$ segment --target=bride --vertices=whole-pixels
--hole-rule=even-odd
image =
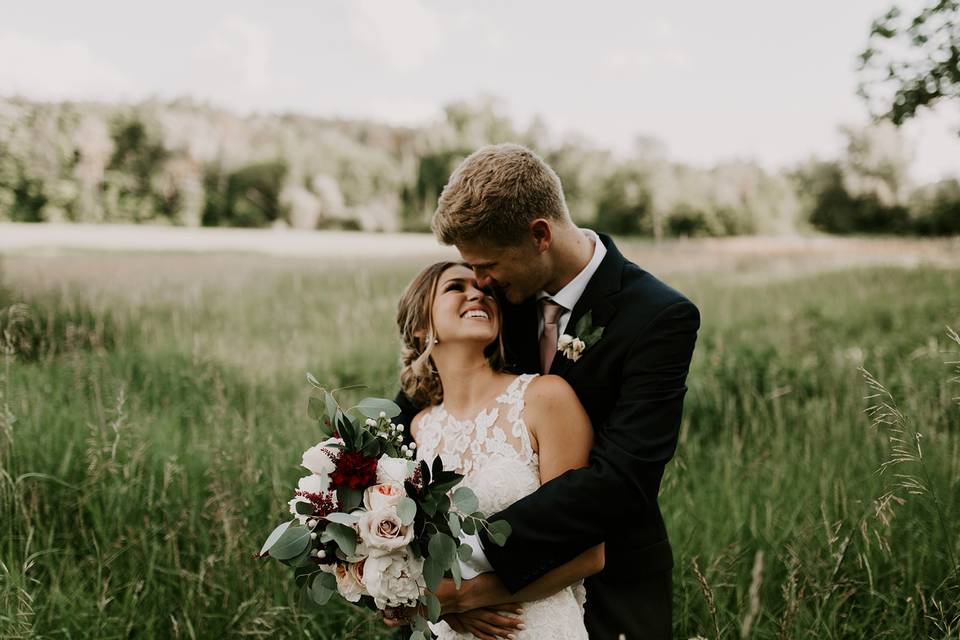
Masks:
[[[439,454],[446,468],[465,474],[462,485],[474,490],[484,514],[494,514],[570,469],[586,466],[592,443],[592,429],[586,413],[570,386],[559,376],[513,375],[503,371],[504,357],[499,308],[494,297],[479,287],[472,270],[457,262],[440,262],[427,267],[410,283],[399,303],[398,320],[403,346],[401,382],[407,396],[425,408],[412,420],[411,433],[416,443],[417,458],[430,462]],[[583,618],[584,590],[581,580],[603,569],[604,555],[602,543],[550,572],[513,595],[489,572],[478,577],[484,584],[482,600],[464,601],[447,580],[440,590],[445,616],[433,629],[440,639],[511,637],[522,638],[587,639]],[[499,613],[503,611],[522,612],[522,621]]]

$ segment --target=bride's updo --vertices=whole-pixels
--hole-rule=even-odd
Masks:
[[[432,307],[440,277],[448,268],[455,266],[467,266],[460,262],[442,261],[431,265],[422,270],[406,288],[398,303],[397,322],[401,339],[401,364],[400,381],[403,392],[420,407],[438,404],[443,400],[442,382],[430,356],[435,344],[435,332],[432,321]],[[497,340],[487,347],[485,354],[494,372],[502,370],[505,360],[502,336],[502,322],[497,323],[501,328]],[[497,304],[497,315],[501,315]]]

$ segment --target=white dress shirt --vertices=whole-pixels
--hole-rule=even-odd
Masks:
[[[581,229],[581,231],[594,245],[593,255],[588,263],[571,281],[555,294],[551,296],[545,291],[538,292],[537,297],[538,301],[544,298],[549,298],[566,309],[558,318],[558,336],[564,334],[573,309],[585,290],[590,280],[597,270],[607,251],[605,247],[595,232],[588,229]],[[544,323],[542,313],[539,318],[538,335],[542,335]]]
[[[590,280],[597,270],[607,251],[599,237],[594,231],[587,229],[580,230],[594,245],[592,258],[584,268],[566,285],[553,296],[543,291],[538,292],[536,299],[549,298],[566,309],[561,315],[558,321],[558,335],[563,335],[570,318],[572,310],[584,292]],[[461,532],[460,541],[469,544],[473,551],[471,557],[466,561],[460,561],[462,577],[468,579],[493,570],[484,552],[479,538],[476,534],[470,535]],[[544,324],[542,313],[539,318],[539,325],[538,336],[542,333]]]

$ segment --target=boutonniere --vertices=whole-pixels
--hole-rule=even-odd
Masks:
[[[604,330],[604,326],[593,326],[592,312],[587,312],[578,322],[575,328],[576,337],[566,334],[561,335],[558,341],[558,351],[564,356],[574,362],[578,360],[584,351],[594,345],[601,337]]]

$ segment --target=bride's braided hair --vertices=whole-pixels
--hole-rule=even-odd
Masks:
[[[403,392],[419,406],[424,407],[440,403],[444,399],[441,381],[430,355],[435,345],[436,334],[432,320],[433,303],[440,277],[449,268],[455,266],[467,266],[460,262],[442,261],[426,267],[407,286],[398,303],[397,322],[401,339],[401,364],[400,381]],[[497,372],[503,368],[505,360],[501,329],[497,339],[486,348],[485,353],[492,368]],[[500,316],[499,304],[495,311]]]

